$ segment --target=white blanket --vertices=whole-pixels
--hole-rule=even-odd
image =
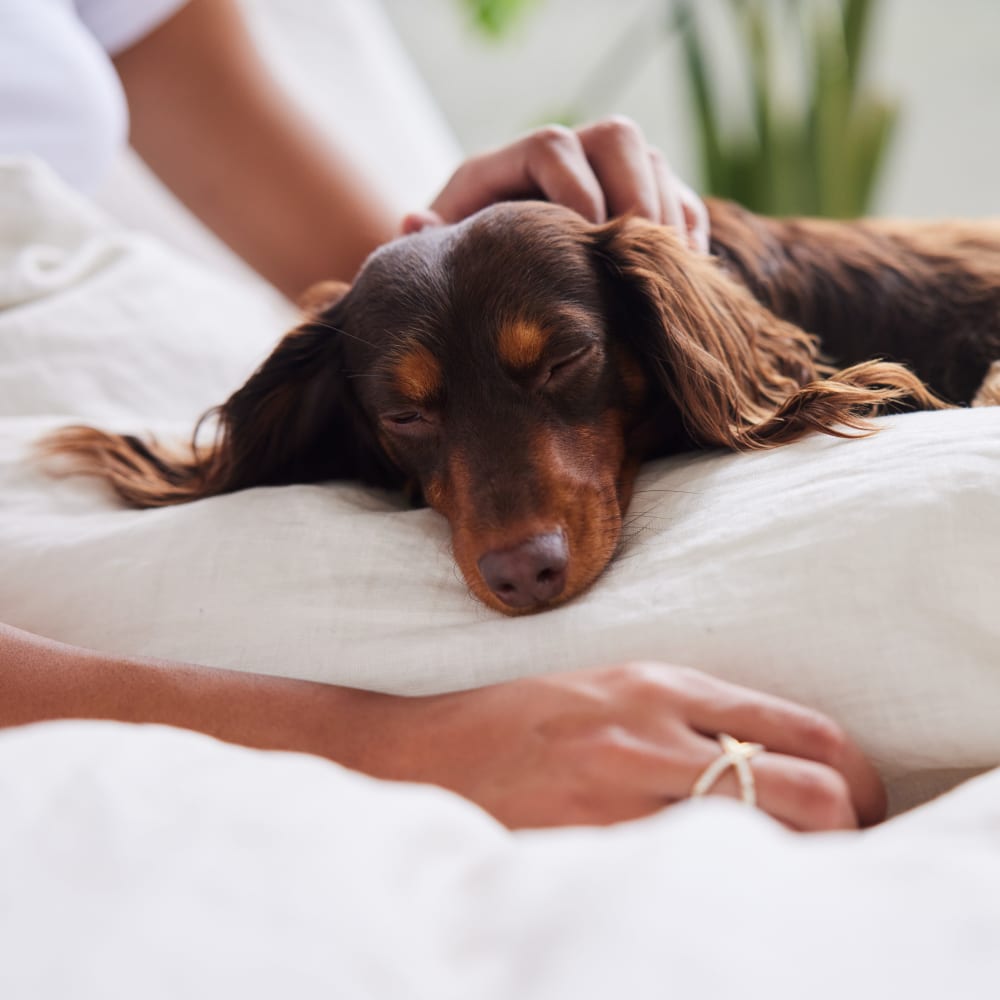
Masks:
[[[703,800],[616,828],[509,834],[469,804],[438,789],[375,782],[312,758],[237,749],[177,730],[62,722],[0,734],[0,991],[4,999],[314,998],[356,1000],[638,1000],[663,997],[756,1000],[995,998],[1000,980],[1000,773],[981,778],[944,799],[866,834],[797,836],[732,801]]]

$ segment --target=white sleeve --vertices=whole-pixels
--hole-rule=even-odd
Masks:
[[[109,54],[114,55],[132,45],[165,21],[185,4],[188,0],[74,0],[80,18]]]

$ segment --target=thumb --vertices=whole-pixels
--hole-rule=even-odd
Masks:
[[[402,235],[410,235],[421,232],[425,229],[445,225],[444,220],[438,213],[430,209],[426,209],[407,214],[402,221],[401,228]]]

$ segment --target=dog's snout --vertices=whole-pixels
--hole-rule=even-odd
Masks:
[[[564,590],[569,557],[566,541],[561,530],[535,535],[512,547],[488,552],[479,559],[478,566],[484,580],[494,594],[508,606],[517,609],[531,609],[556,598]]]

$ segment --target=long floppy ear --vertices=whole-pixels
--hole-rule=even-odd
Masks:
[[[652,377],[679,409],[688,434],[699,444],[735,448],[764,448],[793,441],[814,430],[846,438],[873,432],[867,418],[905,399],[931,408],[941,404],[907,368],[886,362],[866,362],[838,372],[819,363],[817,339],[771,313],[711,258],[688,250],[671,229],[635,219],[617,220],[592,231],[593,246],[611,281],[611,307],[618,336],[630,347]]]
[[[69,458],[69,472],[103,476],[126,501],[140,507],[164,506],[256,486],[355,478],[390,486],[394,474],[355,402],[345,368],[340,301],[348,286],[328,284],[310,294],[310,315],[282,339],[269,357],[230,399],[201,418],[188,447],[181,449],[84,426],[66,427],[41,442],[43,455]],[[213,442],[199,443],[199,429],[210,420],[217,421]]]

